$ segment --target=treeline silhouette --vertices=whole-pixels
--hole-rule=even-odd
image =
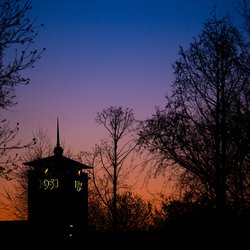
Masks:
[[[193,245],[202,239],[204,245],[214,245],[218,241],[223,244],[230,243],[240,244],[247,241],[250,215],[250,104],[250,53],[249,46],[250,24],[250,14],[248,2],[243,0],[239,6],[243,26],[236,27],[228,15],[218,18],[215,13],[204,23],[204,27],[199,36],[192,41],[187,49],[180,47],[179,57],[173,65],[174,77],[171,94],[166,96],[166,103],[163,108],[157,107],[151,118],[139,122],[134,118],[133,109],[111,106],[98,113],[95,121],[106,129],[107,137],[102,139],[100,143],[95,145],[92,152],[80,152],[76,157],[70,151],[65,154],[94,167],[89,173],[90,178],[88,212],[89,223],[87,232],[83,232],[75,241],[65,239],[61,242],[49,242],[43,239],[39,246],[42,250],[48,243],[50,248],[76,247],[81,249],[85,242],[93,246],[107,246],[114,249],[127,248],[132,246],[145,248],[157,246],[165,248],[169,243]],[[165,175],[166,179],[174,176],[176,192],[172,198],[163,193],[160,205],[156,207],[153,201],[149,202],[133,192],[132,187],[127,184],[129,173],[137,166],[132,159],[142,153],[145,161],[139,166],[151,176]],[[17,214],[16,218],[23,219],[27,218],[27,169],[14,163],[11,167],[7,164],[0,168],[0,176],[9,179],[13,176],[17,177],[17,188],[15,193],[4,193],[8,201],[4,208]],[[23,156],[24,161],[40,158],[51,154],[51,147],[46,134],[39,130],[35,145],[26,148],[26,152]],[[37,246],[37,242],[29,238],[30,233],[28,223],[16,222],[15,227],[9,228],[10,224],[2,224],[3,231],[2,235],[9,245],[17,244],[9,238],[11,230],[20,242],[24,239]],[[31,55],[31,62],[21,68],[30,67],[40,56],[34,51]],[[4,11],[12,11],[9,4],[15,5],[15,1],[6,1]],[[7,133],[10,139],[15,139],[5,125],[2,138]],[[0,64],[1,82],[6,83],[2,64]],[[3,107],[12,103],[12,99],[3,103]],[[29,10],[29,4],[20,12]],[[21,63],[27,57],[21,58]],[[3,47],[0,52],[3,56]],[[17,83],[10,86],[16,87]]]

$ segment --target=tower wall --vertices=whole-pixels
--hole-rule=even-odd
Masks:
[[[34,233],[41,237],[64,238],[79,237],[83,232],[87,230],[88,224],[88,173],[83,173],[77,174],[76,171],[71,172],[67,171],[54,172],[50,175],[45,174],[44,171],[36,170],[37,169],[28,171],[28,217],[31,224],[34,229]]]

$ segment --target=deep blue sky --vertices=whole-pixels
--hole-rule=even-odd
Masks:
[[[172,80],[172,63],[177,59],[179,46],[186,48],[191,41],[201,30],[205,21],[210,17],[215,5],[219,16],[226,12],[233,12],[238,0],[208,0],[118,0],[114,1],[108,0],[32,0],[31,16],[37,18],[36,22],[45,24],[35,42],[37,48],[46,47],[47,50],[31,72],[26,72],[31,78],[31,85],[18,88],[17,95],[18,105],[12,108],[13,112],[8,115],[13,122],[20,121],[20,136],[28,141],[29,134],[37,130],[39,126],[50,131],[54,137],[55,131],[56,116],[60,118],[62,135],[67,145],[71,146],[73,150],[84,150],[94,143],[99,141],[102,130],[93,122],[97,112],[111,105],[117,105],[134,109],[135,114],[138,119],[143,119],[150,116],[156,106],[164,104],[164,96]]]
[[[32,132],[36,132],[39,127],[47,130],[55,142],[56,130],[56,118],[59,117],[61,136],[68,148],[70,146],[75,153],[81,150],[88,150],[105,135],[105,131],[95,123],[96,113],[111,105],[127,107],[134,110],[136,118],[143,119],[148,117],[154,112],[155,106],[164,105],[165,101],[164,96],[173,79],[171,66],[178,57],[179,45],[187,48],[193,37],[197,36],[216,5],[218,17],[227,12],[233,13],[233,21],[237,21],[238,17],[234,9],[237,5],[238,0],[102,0],[33,0],[30,15],[37,19],[36,24],[44,23],[34,44],[39,50],[46,46],[46,51],[34,69],[25,73],[32,79],[30,85],[17,88],[17,97],[18,105],[12,108],[6,115],[13,124],[20,122],[20,130],[19,137],[24,143],[32,137]]]

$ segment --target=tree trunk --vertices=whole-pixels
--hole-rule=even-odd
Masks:
[[[216,177],[216,185],[215,189],[217,214],[219,218],[223,218],[225,216],[226,204],[226,115],[225,98],[224,81],[218,79],[217,94],[216,118],[215,146],[216,148],[215,156],[216,172],[215,171]]]
[[[114,144],[114,170],[113,187],[113,231],[117,231],[117,140],[115,137]]]

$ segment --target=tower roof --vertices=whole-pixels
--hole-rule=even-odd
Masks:
[[[92,167],[79,162],[69,158],[62,155],[55,155],[47,157],[38,159],[33,161],[27,162],[24,163],[24,165],[30,166],[36,168],[41,168],[46,164],[52,163],[52,164],[60,167],[61,166],[66,166],[70,168],[85,169],[91,169]]]

